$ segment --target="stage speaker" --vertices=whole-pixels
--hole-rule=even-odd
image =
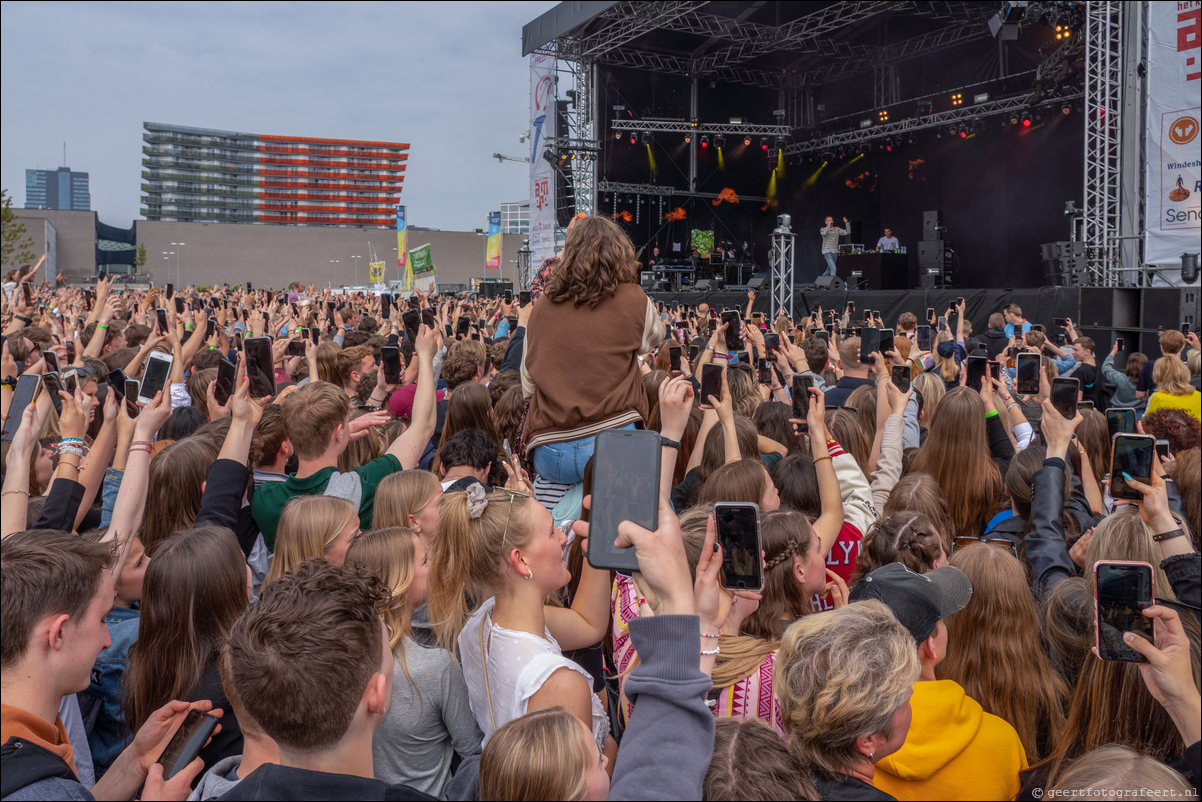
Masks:
[[[755,278],[751,278],[748,283],[748,289],[753,290],[760,290],[765,284],[767,280],[761,277],[757,277]]]
[[[711,280],[707,279],[703,279],[695,282],[692,288],[696,291],[709,291],[711,283]]]
[[[843,291],[847,288],[843,279],[836,275],[822,275],[817,278],[815,282],[816,286],[821,290],[834,291]]]
[[[925,211],[923,214],[923,241],[931,241],[940,239],[941,220],[939,211]]]
[[[655,284],[655,273],[653,272],[645,271],[640,273],[640,285],[645,290],[649,290],[653,288]]]

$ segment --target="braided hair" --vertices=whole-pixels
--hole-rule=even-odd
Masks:
[[[916,573],[924,573],[930,570],[942,554],[942,544],[940,536],[932,522],[922,513],[910,511],[900,511],[892,514],[877,522],[864,537],[851,583],[855,584],[863,577],[874,570],[890,563],[899,562]]]
[[[740,633],[768,640],[780,640],[786,624],[810,612],[810,601],[792,573],[795,560],[805,561],[818,542],[806,515],[795,510],[783,509],[762,516],[760,529],[765,558],[764,586],[758,609],[742,622]]]

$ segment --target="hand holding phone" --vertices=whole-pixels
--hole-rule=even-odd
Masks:
[[[590,521],[587,559],[594,568],[631,572],[639,569],[634,547],[619,548],[615,544],[620,524],[627,520],[653,532],[658,526],[659,508],[659,480],[661,447],[659,435],[653,431],[619,430],[604,430],[595,437],[594,467],[592,479]]]
[[[759,591],[763,585],[762,558],[762,542],[758,524],[758,504],[747,502],[718,502],[714,508],[716,542],[722,547],[722,586],[729,591],[742,590]]]
[[[1124,642],[1124,634],[1130,632],[1154,644],[1154,630],[1152,620],[1143,615],[1143,611],[1155,604],[1152,566],[1146,562],[1126,561],[1099,561],[1094,565],[1095,581],[1095,599],[1097,618],[1095,649],[1102,660],[1122,662],[1147,662],[1147,658]]]

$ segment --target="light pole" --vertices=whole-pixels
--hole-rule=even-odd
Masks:
[[[175,255],[176,252],[163,252],[165,260],[167,261],[166,269],[167,269],[166,279],[166,283],[170,283],[170,266],[169,255]],[[178,282],[178,276],[177,278],[177,284]]]
[[[355,268],[355,285],[358,286],[358,260],[363,257],[356,255],[351,257],[351,258],[355,260],[354,264]]]
[[[330,263],[335,265],[334,269],[334,278],[337,278],[337,266],[340,262],[340,260],[330,260]]]
[[[179,252],[176,252],[177,258],[177,285],[183,288],[182,279],[182,271],[181,266],[182,248],[186,243],[181,242],[179,243],[171,243],[171,245],[179,248]]]

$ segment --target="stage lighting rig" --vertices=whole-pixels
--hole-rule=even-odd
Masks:
[[[889,114],[887,110],[882,110],[878,112],[878,119],[881,123],[888,122],[889,118]]]
[[[693,137],[689,134],[685,134],[684,139],[684,143],[687,144],[691,143]]]
[[[716,135],[714,138],[714,142],[715,146],[720,148],[725,147],[725,135]]]
[[[708,147],[709,142],[707,135],[702,135],[700,143],[701,147],[704,148]]]
[[[760,137],[760,146],[761,150],[768,150],[768,144],[767,137]]]
[[[651,144],[652,140],[650,132],[644,131],[642,134],[642,144],[647,145]]]
[[[960,106],[963,102],[963,98],[962,93],[956,92],[951,95],[951,102],[952,106]]]
[[[750,146],[752,141],[750,136],[745,136],[743,142],[744,146]]]

